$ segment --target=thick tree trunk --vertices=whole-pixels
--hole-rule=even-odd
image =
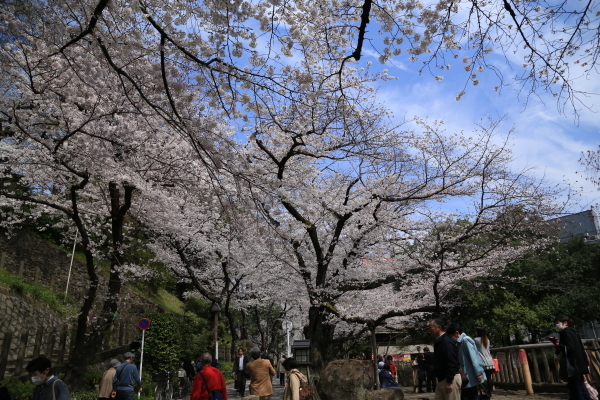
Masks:
[[[327,323],[324,309],[317,306],[312,306],[309,310],[309,324],[305,327],[304,332],[306,338],[310,339],[311,343],[311,359],[312,365],[311,370],[314,377],[318,377],[327,364],[334,359],[335,352],[333,342],[335,326]]]
[[[247,317],[246,312],[245,310],[241,310],[242,319],[241,323],[240,332],[240,340],[248,340],[249,338],[247,322]]]
[[[93,256],[89,248],[89,241],[87,233],[79,223],[80,229],[90,284],[87,295],[82,306],[78,320],[75,342],[68,364],[68,368],[64,381],[72,388],[80,387],[83,382],[84,374],[98,351],[102,350],[102,346],[105,335],[111,326],[118,308],[118,301],[122,283],[119,271],[119,267],[123,264],[124,260],[122,249],[123,241],[123,227],[124,217],[131,205],[131,196],[134,188],[125,183],[125,200],[123,205],[120,204],[120,196],[118,185],[114,182],[110,182],[109,189],[111,200],[112,238],[111,267],[108,283],[107,294],[102,310],[95,321],[88,321],[88,317],[96,299],[99,281],[95,271]]]
[[[67,366],[67,372],[64,380],[70,388],[74,388],[79,387],[82,383],[85,371],[87,368],[91,359],[95,356],[98,346],[98,335],[94,332],[88,333],[88,318],[96,298],[99,283],[97,275],[95,273],[89,277],[90,283],[84,302],[81,307],[79,316],[77,320],[77,327],[74,340],[74,344],[71,353]],[[84,246],[84,250],[88,272],[94,269],[94,262],[92,253]],[[82,238],[88,235],[84,232],[80,232]]]
[[[230,296],[228,296],[225,304],[224,311],[225,316],[226,316],[231,337],[231,346],[230,351],[231,359],[234,360],[237,355],[237,350],[238,338],[235,321],[233,314],[230,308]]]

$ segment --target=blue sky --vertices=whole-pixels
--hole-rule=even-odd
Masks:
[[[455,97],[464,87],[469,75],[461,62],[462,56],[453,60],[451,69],[433,73],[444,76],[443,81],[437,81],[428,70],[418,75],[419,62],[409,62],[409,55],[401,54],[382,66],[377,60],[377,54],[367,49],[359,65],[372,60],[372,68],[389,70],[389,74],[400,79],[379,85],[378,99],[394,112],[398,120],[409,119],[415,116],[444,120],[448,132],[464,130],[467,134],[483,118],[497,118],[504,117],[502,134],[515,127],[511,145],[514,157],[514,169],[534,167],[533,173],[539,177],[546,177],[551,184],[568,183],[578,190],[580,195],[571,205],[569,210],[574,212],[587,209],[592,205],[600,203],[600,190],[585,180],[581,173],[583,169],[579,161],[582,152],[597,149],[600,144],[600,95],[579,98],[588,108],[580,107],[576,116],[573,108],[566,107],[564,113],[559,112],[556,100],[551,94],[539,91],[536,95],[527,97],[519,91],[520,87],[516,84],[502,87],[500,91],[495,91],[494,87],[500,85],[499,79],[490,71],[476,72],[481,83],[476,86],[468,83],[463,97],[458,102]],[[511,81],[511,75],[522,72],[520,65],[497,54],[492,54],[489,60],[505,73],[505,82]],[[591,78],[579,78],[573,82],[576,87],[589,92],[600,93],[600,77],[596,75]]]

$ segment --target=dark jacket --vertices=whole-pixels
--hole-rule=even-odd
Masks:
[[[56,376],[53,376],[44,383],[40,385],[35,387],[33,394],[32,400],[71,400],[70,392],[64,382],[58,379]]]
[[[443,379],[449,384],[451,384],[455,375],[459,373],[459,366],[458,353],[456,344],[448,335],[444,333],[435,340],[434,347],[434,374],[440,383]]]
[[[235,357],[235,360],[234,360],[232,373],[237,373],[239,370],[239,361],[240,357]],[[242,371],[245,371],[245,368],[249,361],[249,359],[245,354],[243,357],[243,367]]]
[[[427,372],[432,373],[434,372],[434,364],[435,366],[434,353],[432,352],[424,352],[424,368]]]
[[[119,390],[132,391],[134,390],[134,385],[137,381],[138,387],[141,387],[141,382],[139,374],[136,366],[131,363],[126,361],[119,365],[116,370],[115,376],[113,380],[113,391]]]
[[[570,364],[575,368],[576,373],[580,375],[589,373],[587,358],[582,342],[575,330],[571,327],[567,327],[559,333],[560,339],[560,345],[556,353],[562,353],[563,357],[566,355]]]
[[[379,377],[380,383],[381,388],[385,388],[387,387],[394,386],[395,382],[395,380],[391,373],[389,371],[381,369],[379,373]]]

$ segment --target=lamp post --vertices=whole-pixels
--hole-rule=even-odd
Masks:
[[[211,310],[214,314],[214,332],[215,354],[215,358],[217,361],[219,356],[218,353],[218,315],[221,310],[220,305],[216,302],[214,302],[212,306]]]
[[[289,321],[283,321],[282,326],[282,328],[285,332],[286,330],[287,340],[287,357],[291,357],[290,340],[290,330],[291,332],[293,326],[291,322]]]

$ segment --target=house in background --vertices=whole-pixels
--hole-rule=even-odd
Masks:
[[[595,244],[600,242],[600,223],[597,215],[593,207],[589,210],[583,211],[579,213],[567,215],[556,219],[556,220],[563,225],[559,234],[560,239],[563,243],[568,242],[572,235],[583,237],[587,244]]]

